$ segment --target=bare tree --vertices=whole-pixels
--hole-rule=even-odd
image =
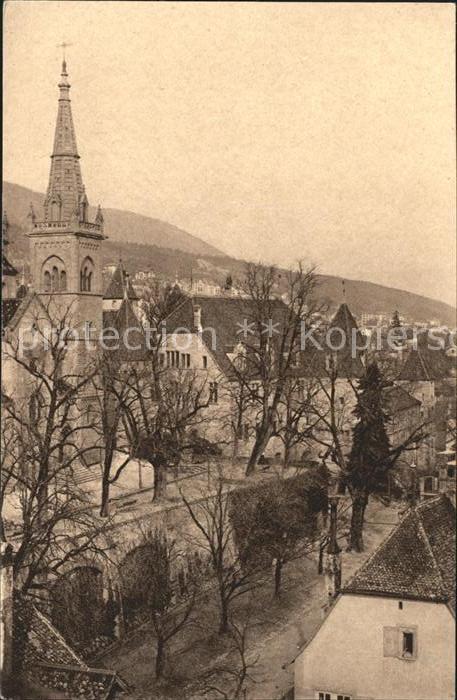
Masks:
[[[5,431],[2,477],[2,505],[4,510],[15,507],[11,525],[18,544],[14,560],[14,569],[21,594],[39,594],[40,590],[47,589],[49,580],[58,575],[68,563],[88,553],[104,553],[103,529],[92,512],[88,498],[79,485],[79,478],[96,445],[93,415],[90,409],[92,398],[89,388],[97,366],[88,362],[80,372],[75,361],[75,349],[71,326],[71,309],[57,311],[52,299],[40,311],[33,326],[36,337],[32,347],[25,348],[17,338],[10,338],[6,344],[5,355],[16,373],[15,391],[6,396],[2,406]]]
[[[156,640],[155,675],[158,679],[164,674],[168,646],[172,638],[192,622],[191,614],[194,608],[197,581],[188,581],[189,595],[186,601],[180,605],[176,605],[174,599],[174,590],[175,570],[181,556],[176,547],[176,543],[158,530],[144,532],[140,545],[128,554],[122,568],[122,591],[125,608],[141,607],[146,609],[150,615],[152,629]]]
[[[226,655],[227,659],[226,663],[216,665],[207,671],[203,677],[200,691],[206,694],[215,693],[225,700],[236,700],[242,697],[246,697],[246,686],[248,682],[254,683],[256,682],[251,673],[259,661],[259,655],[249,660],[249,633],[252,629],[252,605],[250,605],[241,622],[236,622],[232,618],[229,623],[229,633],[231,637],[231,645]]]
[[[176,468],[181,458],[183,451],[192,446],[192,435],[198,425],[208,421],[209,417],[203,413],[209,404],[209,397],[206,387],[206,382],[194,370],[174,369],[160,374],[157,383],[151,375],[143,374],[143,380],[130,383],[130,401],[124,404],[125,411],[123,417],[125,429],[133,455],[149,462],[154,467],[154,491],[153,500],[165,497],[167,485],[167,472],[170,467]],[[146,402],[143,396],[148,389],[155,401]]]
[[[202,548],[209,554],[217,586],[219,601],[220,612],[219,633],[226,633],[229,628],[229,607],[236,598],[252,589],[254,584],[249,573],[243,570],[235,545],[233,535],[233,529],[230,517],[229,495],[224,491],[222,479],[218,478],[215,493],[192,503],[181,493],[182,499],[193,522],[197,529],[197,535],[191,538],[194,545]]]
[[[313,295],[316,287],[316,279],[313,268],[304,269],[300,263],[297,270],[288,272],[283,279],[275,266],[267,267],[251,263],[246,266],[244,289],[246,296],[246,329],[242,352],[238,361],[233,361],[233,370],[237,383],[247,390],[256,415],[257,424],[255,441],[247,466],[246,475],[251,474],[271,438],[280,402],[287,382],[294,373],[301,347],[302,331],[317,308]],[[280,283],[286,290],[279,299]]]
[[[289,466],[291,454],[294,449],[301,445],[305,447],[310,445],[313,432],[319,420],[314,414],[314,403],[317,397],[317,390],[316,386],[306,382],[302,377],[292,377],[285,382],[282,395],[278,405],[277,427],[275,433],[281,440],[284,446],[283,466],[285,470]]]
[[[139,442],[131,433],[126,432],[125,427],[128,415],[137,416],[141,413],[141,405],[150,412],[154,412],[155,400],[153,393],[153,382],[149,381],[150,376],[144,367],[138,367],[136,363],[121,362],[117,353],[104,352],[101,358],[99,374],[93,379],[95,401],[96,429],[101,450],[101,481],[100,516],[109,517],[109,507],[110,486],[118,481],[125,469],[138,454]]]

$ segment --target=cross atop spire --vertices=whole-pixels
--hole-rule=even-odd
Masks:
[[[344,304],[346,301],[346,294],[345,281],[343,278],[342,283],[342,298]]]

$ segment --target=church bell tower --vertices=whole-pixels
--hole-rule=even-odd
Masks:
[[[102,324],[102,242],[104,238],[103,216],[99,205],[94,221],[90,221],[88,200],[83,183],[71,109],[70,92],[66,63],[63,59],[59,90],[58,110],[48,187],[44,203],[43,219],[38,220],[32,208],[30,213],[31,227],[29,234],[31,250],[31,264],[34,290],[45,300],[52,299],[56,307],[65,311],[72,327],[83,334],[89,327],[91,333],[100,333]]]

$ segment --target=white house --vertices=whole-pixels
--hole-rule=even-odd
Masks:
[[[455,508],[445,494],[423,502],[409,511],[387,538],[342,590],[320,628],[295,659],[295,700],[451,700],[455,694]]]

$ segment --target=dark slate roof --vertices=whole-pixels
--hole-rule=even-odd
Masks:
[[[203,329],[202,339],[215,358],[220,368],[226,372],[230,371],[231,364],[227,354],[233,352],[238,343],[245,341],[249,343],[253,338],[248,335],[244,338],[243,329],[243,322],[251,323],[254,319],[254,309],[252,300],[241,297],[220,297],[194,296],[185,299],[166,319],[166,330],[168,334],[185,329],[189,332],[194,332],[194,307],[199,306],[201,310],[201,321]],[[273,299],[269,302],[271,306],[271,318],[274,325],[284,321],[287,308],[283,301],[279,299]]]
[[[12,299],[2,299],[2,311],[1,322],[2,328],[6,327],[13,319],[18,309],[21,304],[22,300],[21,298],[14,298]]]
[[[127,284],[127,297],[131,300],[137,300],[138,298],[134,290],[129,277],[123,267],[121,262],[116,268],[109,284],[104,294],[104,299],[123,299],[125,295],[125,287]]]
[[[399,381],[432,381],[446,377],[449,373],[453,363],[450,360],[441,349],[430,349],[420,346],[416,349],[412,349],[408,355],[398,377]]]
[[[455,507],[444,494],[435,498],[424,501],[409,511],[380,546],[357,572],[344,588],[342,593],[360,594],[449,603],[455,610]]]
[[[364,375],[364,368],[361,357],[361,351],[365,344],[364,338],[358,328],[356,321],[347,304],[342,303],[333,318],[325,329],[317,328],[313,336],[317,344],[314,344],[312,339],[306,338],[300,362],[301,366],[300,373],[304,376],[316,376],[325,377],[328,373],[326,367],[328,355],[332,355],[336,363],[338,377],[359,378]]]
[[[385,409],[389,416],[393,416],[397,413],[417,407],[421,407],[421,402],[416,398],[399,386],[392,386],[384,389],[383,396]]]
[[[103,311],[103,328],[105,331],[110,328],[115,329],[119,335],[119,343],[109,334],[106,335],[104,342],[107,350],[115,351],[119,354],[117,356],[121,362],[140,362],[145,360],[147,356],[147,340],[141,323],[135,314],[130,301],[126,299],[124,299],[118,311]],[[124,333],[130,328],[128,335]]]
[[[7,275],[14,276],[12,275],[17,275],[18,273],[17,269],[9,262],[5,255],[5,254],[2,253],[2,274]]]

